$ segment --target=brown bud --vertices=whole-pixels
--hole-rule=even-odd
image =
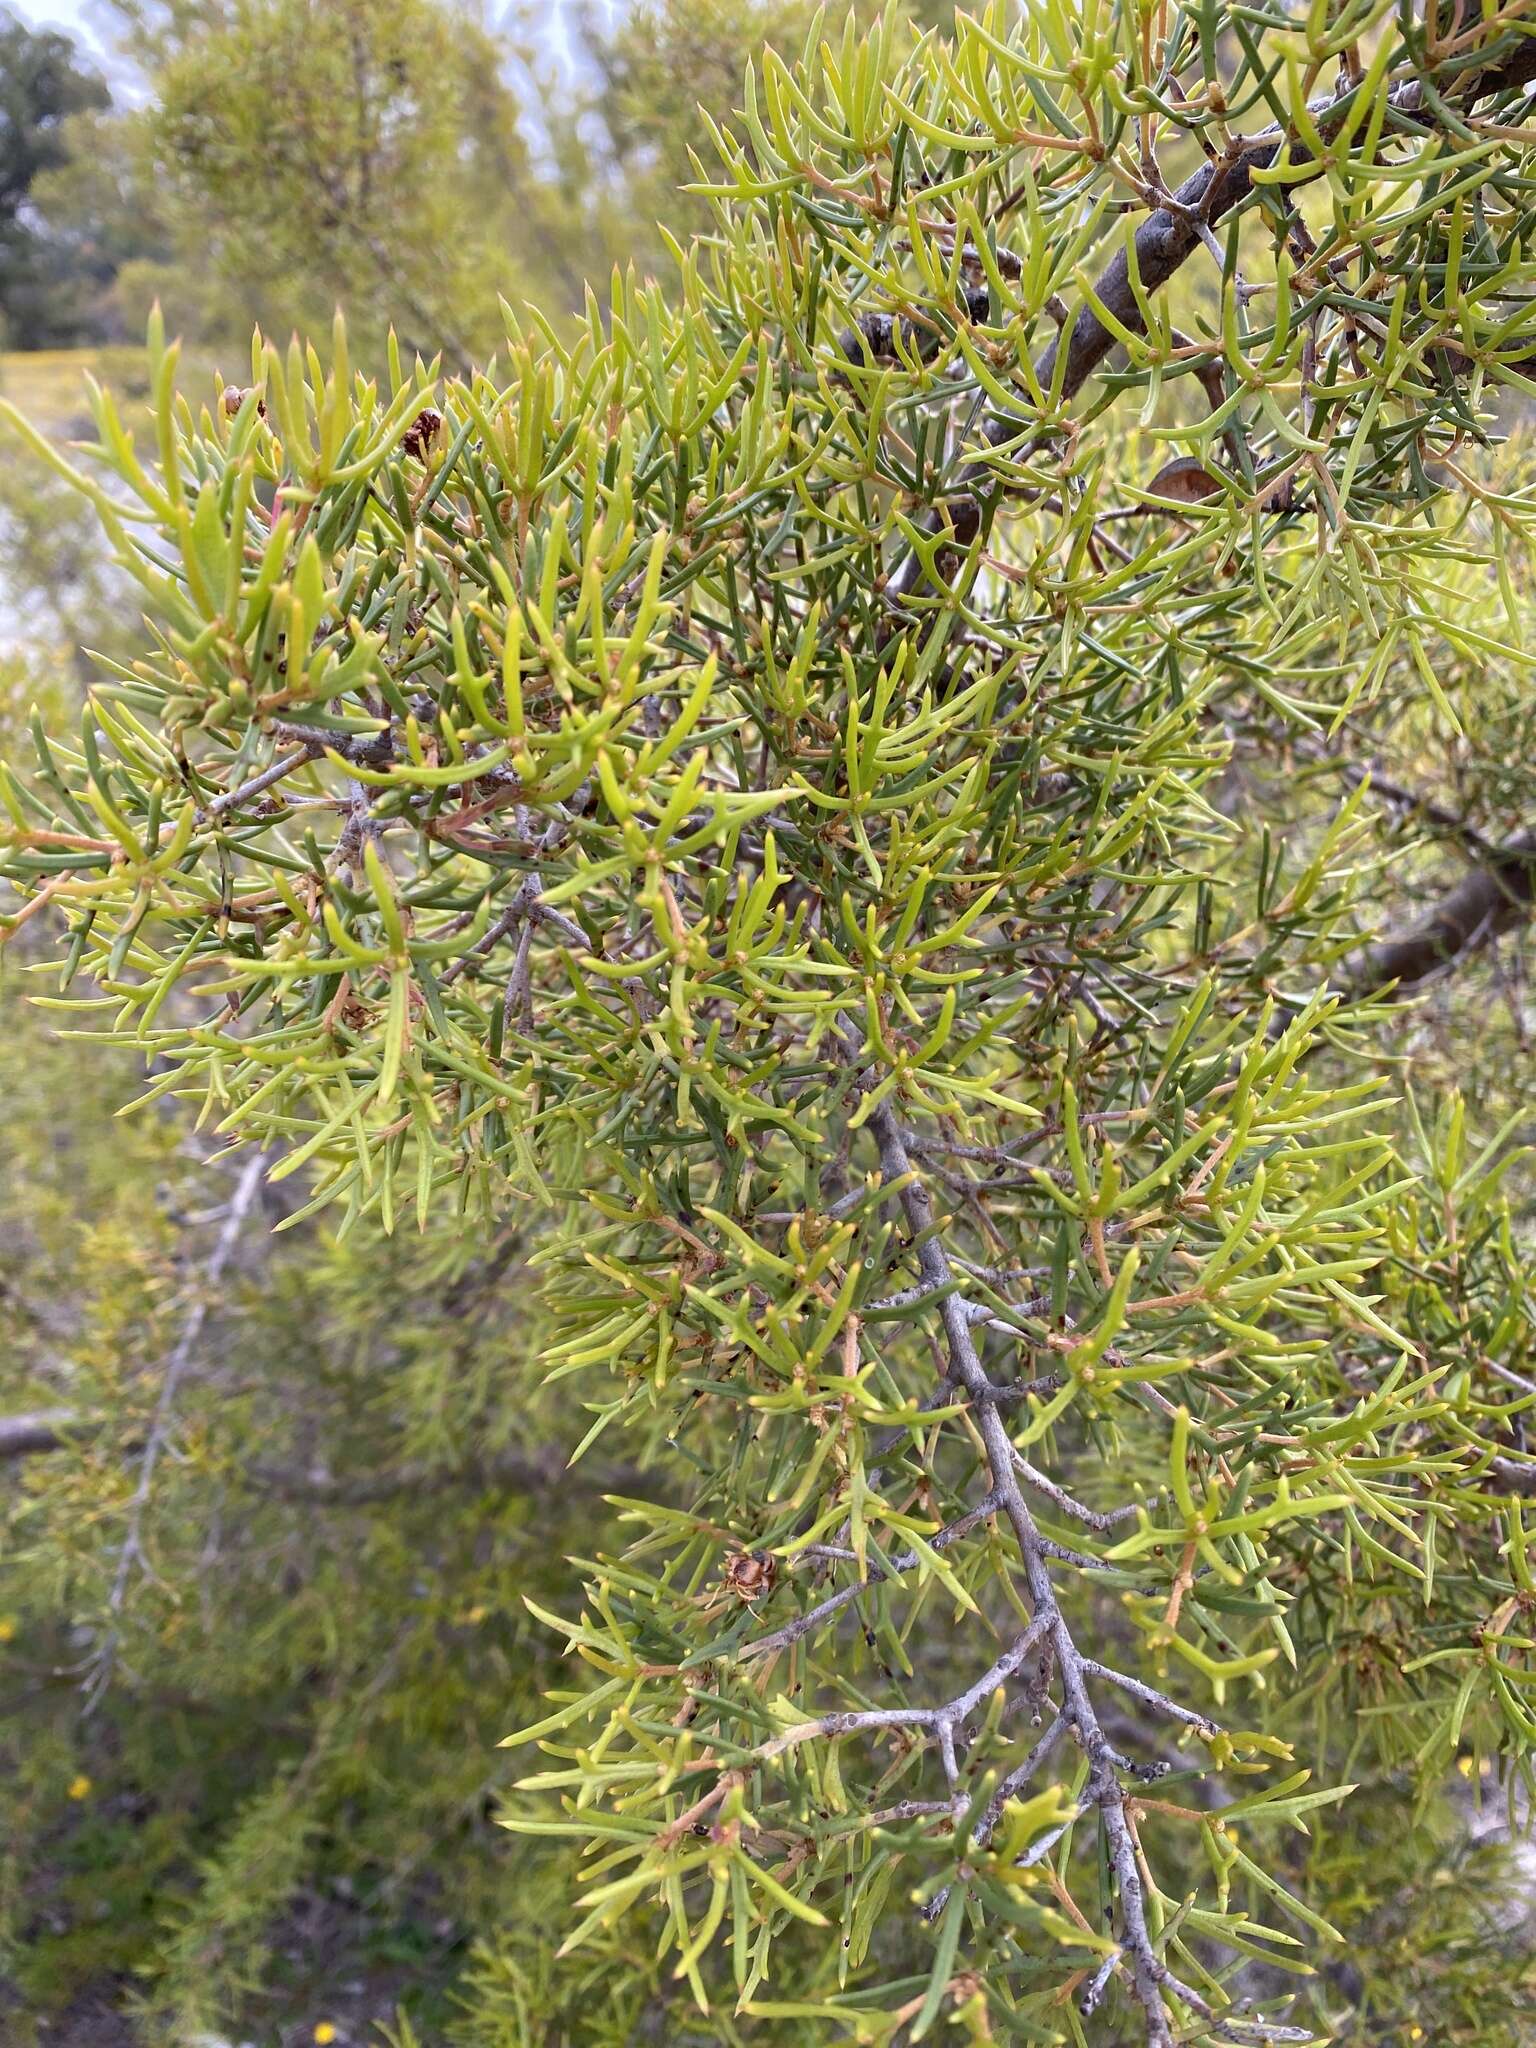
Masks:
[[[241,388],[231,384],[224,387],[221,398],[222,408],[225,416],[232,418],[238,413],[243,402],[249,395],[251,387]],[[259,417],[266,418],[266,409],[264,401],[258,399],[256,409]]]
[[[433,408],[428,407],[423,409],[410,424],[402,438],[402,447],[405,454],[424,459],[442,424],[441,415]]]
[[[777,1567],[775,1558],[769,1552],[760,1551],[753,1553],[737,1553],[727,1560],[722,1571],[727,1586],[743,1601],[753,1603],[770,1592],[774,1583]]]
[[[1149,494],[1160,499],[1182,504],[1199,502],[1221,493],[1223,487],[1220,479],[1202,463],[1192,457],[1175,457],[1160,469],[1146,488]]]

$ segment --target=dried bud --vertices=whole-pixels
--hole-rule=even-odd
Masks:
[[[1194,457],[1176,457],[1163,466],[1146,487],[1149,494],[1157,498],[1178,503],[1196,503],[1220,494],[1223,488],[1220,478]]]
[[[406,430],[401,443],[404,453],[423,459],[442,425],[442,417],[434,408],[423,408]]]
[[[251,387],[241,388],[230,384],[223,388],[221,403],[225,417],[234,417],[239,411],[244,401],[250,394]],[[266,408],[263,400],[258,399],[256,409],[259,417],[266,418]]]
[[[776,1559],[768,1552],[737,1553],[727,1560],[723,1570],[723,1576],[728,1587],[744,1602],[753,1603],[767,1595],[772,1589],[776,1575]]]

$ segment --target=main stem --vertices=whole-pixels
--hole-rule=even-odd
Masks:
[[[972,1311],[961,1290],[944,1293],[940,1306],[951,1374],[970,1394],[986,1454],[993,1494],[1010,1521],[1018,1543],[1033,1611],[1053,1649],[1064,1697],[1063,1718],[1074,1731],[1090,1765],[1086,1796],[1100,1813],[1119,1892],[1122,1941],[1136,1997],[1146,2016],[1148,2048],[1173,2048],[1173,2036],[1163,1994],[1166,1985],[1198,2012],[1209,2011],[1203,2000],[1172,1976],[1157,1954],[1148,1928],[1135,1840],[1115,1766],[1114,1752],[1090,1697],[1085,1666],[1054,1592],[1044,1542],[1021,1492],[1008,1433],[991,1397],[990,1383],[971,1337]],[[915,1241],[924,1289],[952,1288],[955,1273],[941,1241],[928,1192],[913,1167],[907,1139],[889,1099],[873,1110],[868,1122],[879,1146],[882,1175],[887,1184],[901,1183],[900,1199]]]

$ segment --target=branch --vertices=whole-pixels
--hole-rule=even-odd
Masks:
[[[1536,900],[1536,828],[1526,828],[1454,887],[1425,921],[1405,933],[1378,941],[1367,950],[1354,977],[1354,993],[1368,994],[1394,983],[1399,993],[1413,989],[1435,975],[1452,967],[1464,954],[1480,948],[1529,920]]]
[[[872,1564],[866,1577],[832,1594],[781,1627],[742,1646],[737,1653],[742,1658],[761,1656],[790,1645],[855,1600],[871,1586],[915,1567],[919,1562],[919,1553],[910,1550],[892,1559],[889,1576],[879,1564]],[[936,1551],[945,1548],[996,1513],[999,1505],[996,1495],[989,1493],[982,1502],[929,1539],[929,1547]]]
[[[566,1465],[557,1454],[541,1456],[508,1448],[455,1466],[411,1464],[357,1477],[337,1477],[322,1469],[304,1471],[261,1465],[250,1467],[246,1475],[250,1484],[286,1500],[346,1507],[374,1505],[410,1494],[430,1495],[449,1491],[546,1493],[575,1490],[585,1493],[655,1493],[643,1467],[628,1464]]]
[[[193,1357],[214,1293],[239,1239],[245,1221],[259,1193],[266,1163],[260,1151],[254,1150],[246,1161],[227,1206],[224,1220],[198,1292],[187,1312],[179,1339],[167,1363],[150,1429],[142,1452],[138,1482],[129,1505],[128,1522],[108,1602],[112,1623],[95,1657],[89,1689],[91,1703],[100,1700],[110,1679],[119,1639],[117,1620],[123,1609],[133,1572],[144,1564],[143,1527],[158,1460],[168,1438],[180,1383]]]
[[[1106,1532],[1134,1515],[1136,1510],[1133,1504],[1103,1513],[1091,1509],[1076,1499],[1027,1460],[1017,1448],[1010,1445],[1012,1460],[1022,1478],[1035,1489],[1044,1494],[1064,1512],[1100,1533]]]
[[[1118,1888],[1123,1941],[1134,1997],[1145,2015],[1148,2048],[1173,2048],[1174,2037],[1164,1996],[1165,1987],[1201,2016],[1210,2017],[1208,2003],[1173,1976],[1156,1951],[1147,1920],[1135,1839],[1116,1769],[1116,1754],[1103,1728],[1089,1690],[1089,1675],[1110,1678],[1132,1690],[1136,1684],[1083,1659],[1057,1600],[1044,1544],[1020,1489],[1013,1446],[996,1405],[985,1398],[988,1380],[973,1343],[971,1308],[955,1285],[957,1276],[939,1238],[931,1200],[914,1170],[906,1137],[888,1098],[872,1111],[867,1122],[879,1146],[882,1176],[888,1184],[900,1184],[900,1199],[917,1253],[921,1277],[929,1291],[949,1289],[937,1303],[949,1353],[949,1375],[970,1391],[995,1493],[1018,1541],[1035,1620],[1053,1650],[1064,1699],[1062,1717],[1074,1731],[1090,1766],[1083,1797],[1099,1811]],[[1192,1717],[1205,1733],[1217,1732],[1203,1717]]]
[[[348,1507],[388,1502],[409,1494],[432,1495],[453,1490],[543,1493],[574,1489],[583,1493],[644,1493],[649,1483],[645,1468],[631,1464],[563,1465],[556,1456],[542,1457],[509,1448],[453,1466],[409,1464],[355,1477],[337,1477],[320,1467],[304,1471],[277,1465],[252,1464],[239,1475],[247,1485],[285,1500]],[[97,1433],[103,1424],[72,1409],[60,1408],[0,1419],[0,1462],[59,1450],[78,1437]],[[964,1522],[967,1528],[991,1510],[984,1508]]]
[[[1479,1482],[1487,1485],[1491,1491],[1528,1497],[1536,1496],[1536,1464],[1528,1464],[1502,1456],[1494,1456],[1489,1460],[1488,1473],[1493,1476],[1485,1479],[1479,1476]],[[1494,1484],[1495,1478],[1503,1484]]]
[[[0,1419],[0,1462],[61,1448],[68,1440],[71,1432],[79,1426],[79,1416],[70,1409],[54,1409]]]
[[[1214,226],[1251,195],[1253,172],[1270,167],[1288,142],[1292,164],[1308,164],[1311,152],[1278,126],[1250,138],[1234,138],[1225,154],[1198,167],[1137,229],[1133,241],[1136,270],[1144,296],[1159,290],[1197,249]],[[1118,337],[1089,304],[1082,307],[1067,337],[1063,396],[1072,397],[1113,347]],[[1528,83],[1536,74],[1536,38],[1523,37],[1501,64],[1467,75],[1457,97],[1467,104]],[[1122,247],[1098,280],[1093,295],[1122,327],[1134,333],[1146,332],[1140,301],[1131,284],[1130,252]],[[1397,116],[1440,126],[1418,80],[1408,80],[1389,93],[1388,108]],[[1325,142],[1336,133],[1351,112],[1353,94],[1310,102],[1307,111]],[[1041,387],[1050,389],[1063,342],[1056,338],[1037,367]]]
[[[1009,1772],[998,1786],[975,1829],[974,1838],[977,1847],[986,1847],[1009,1800],[1017,1796],[1033,1777],[1068,1728],[1065,1716],[1057,1716],[1051,1722],[1022,1763]]]

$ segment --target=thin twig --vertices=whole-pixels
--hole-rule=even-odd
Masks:
[[[146,1567],[143,1532],[157,1464],[168,1440],[180,1385],[192,1361],[218,1285],[238,1243],[245,1221],[258,1195],[266,1164],[260,1151],[253,1151],[245,1162],[225,1211],[223,1222],[197,1292],[187,1310],[178,1341],[167,1361],[152,1422],[141,1454],[138,1481],[129,1505],[127,1525],[108,1601],[111,1626],[94,1656],[92,1673],[87,1686],[87,1708],[97,1704],[109,1686],[120,1640],[120,1620],[135,1570]]]
[[[879,1146],[883,1179],[897,1185],[918,1258],[920,1274],[930,1292],[943,1291],[937,1307],[947,1341],[951,1375],[977,1395],[976,1418],[988,1460],[993,1488],[1015,1531],[1035,1617],[1045,1624],[1064,1698],[1063,1716],[1074,1729],[1090,1765],[1083,1797],[1098,1810],[1119,1892],[1121,1932],[1134,1995],[1145,2016],[1148,2048],[1173,2048],[1174,2037],[1164,1994],[1168,1990],[1199,2015],[1211,2016],[1206,2000],[1172,1976],[1156,1950],[1147,1921],[1137,1850],[1116,1768],[1116,1755],[1097,1713],[1088,1682],[1091,1675],[1126,1684],[1121,1675],[1083,1657],[1059,1605],[1042,1541],[1020,1489],[1013,1447],[998,1409],[984,1398],[986,1378],[971,1335],[972,1318],[941,1240],[931,1202],[916,1170],[895,1108],[887,1097],[870,1114],[868,1124]],[[1215,1726],[1197,1715],[1186,1717],[1212,1735]],[[1125,1689],[1138,1691],[1140,1682],[1130,1681]]]

